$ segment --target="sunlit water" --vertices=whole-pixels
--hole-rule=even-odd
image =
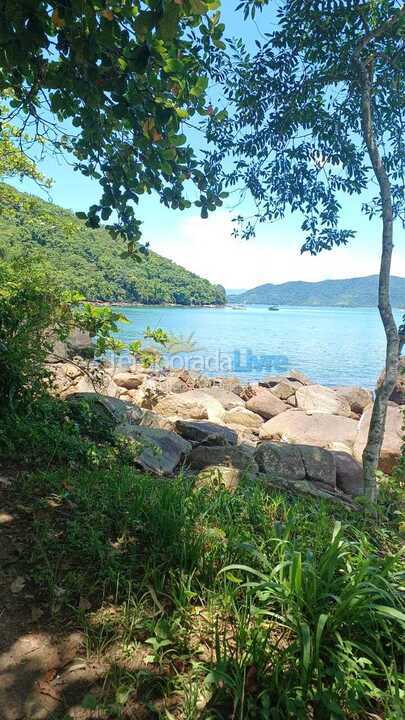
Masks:
[[[236,375],[244,382],[258,380],[270,372],[282,372],[297,367],[316,382],[327,385],[360,385],[372,388],[384,364],[384,347],[385,337],[377,309],[372,308],[300,307],[280,307],[279,311],[270,311],[264,306],[250,306],[245,309],[224,308],[142,307],[121,308],[130,322],[121,325],[119,337],[126,342],[139,339],[147,326],[164,329],[183,342],[191,343],[192,350],[184,353],[175,348],[169,360],[176,367],[182,366],[212,375]],[[396,321],[400,322],[403,311],[395,310]]]

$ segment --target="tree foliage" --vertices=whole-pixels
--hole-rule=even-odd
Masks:
[[[120,234],[128,241],[131,250],[140,236],[140,224],[133,207],[144,193],[157,192],[162,203],[177,210],[191,206],[183,187],[188,179],[197,187],[203,207],[214,209],[221,201],[216,192],[205,192],[207,179],[199,167],[183,132],[183,126],[195,116],[206,116],[212,111],[206,108],[205,93],[208,81],[203,55],[212,46],[222,47],[221,34],[223,29],[217,9],[218,0],[118,0],[111,4],[103,0],[56,0],[33,2],[29,0],[5,0],[0,7],[0,92],[9,96],[8,119],[17,118],[19,127],[29,128],[36,139],[46,139],[55,149],[73,153],[75,169],[100,181],[103,191],[100,202],[90,208],[86,221],[92,228],[112,218],[110,229],[113,235]]]
[[[225,303],[225,292],[223,288],[212,284],[169,260],[151,252],[139,256],[129,255],[125,241],[118,239],[113,244],[107,231],[103,229],[90,229],[70,212],[31,195],[19,192],[7,185],[0,185],[0,251],[5,257],[39,255],[58,277],[59,286],[68,292],[78,292],[89,300],[97,300],[154,304],[169,303],[183,305],[219,304]]]
[[[395,217],[405,218],[403,195],[404,163],[404,94],[403,11],[396,0],[343,3],[337,0],[322,2],[301,2],[290,0],[279,5],[276,29],[266,34],[252,54],[241,39],[230,42],[228,55],[217,53],[216,76],[221,79],[229,118],[220,124],[212,117],[209,138],[218,146],[211,159],[219,177],[229,185],[248,192],[254,203],[252,216],[239,217],[243,236],[251,237],[257,224],[283,218],[287,210],[301,213],[305,241],[301,250],[313,253],[349,242],[354,235],[353,228],[341,226],[341,205],[344,195],[359,195],[370,187],[370,161],[361,126],[361,92],[357,54],[364,38],[370,34],[370,46],[367,50],[373,76],[373,113],[376,138],[383,151],[383,161],[391,180]],[[381,199],[378,195],[365,200],[363,210],[370,217],[381,214]],[[267,2],[262,0],[244,0],[240,5],[246,16],[263,9]],[[230,157],[234,166],[223,165],[224,159]]]

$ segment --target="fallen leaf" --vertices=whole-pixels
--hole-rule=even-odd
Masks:
[[[26,581],[24,577],[20,576],[18,576],[12,583],[10,587],[12,593],[16,594],[22,591],[25,586]]]

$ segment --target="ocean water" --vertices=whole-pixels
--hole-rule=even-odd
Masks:
[[[384,331],[376,308],[296,307],[282,307],[277,311],[269,311],[266,306],[249,306],[235,309],[229,306],[219,308],[163,307],[140,306],[120,308],[129,321],[120,325],[119,337],[126,342],[140,339],[146,327],[161,328],[173,335],[173,344],[163,360],[169,365],[203,372],[209,375],[236,375],[243,382],[259,380],[270,372],[285,372],[293,368],[300,369],[315,382],[330,386],[355,385],[372,388],[384,364]],[[404,311],[395,310],[395,317],[399,323]]]

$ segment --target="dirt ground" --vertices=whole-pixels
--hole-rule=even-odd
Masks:
[[[81,701],[88,692],[97,694],[105,669],[102,662],[86,657],[82,634],[75,627],[71,627],[60,620],[56,623],[47,607],[33,591],[28,575],[29,569],[28,565],[30,537],[27,531],[26,509],[15,502],[14,488],[18,480],[15,473],[0,467],[0,720],[42,720],[46,718],[69,715],[74,718],[99,717],[98,713],[86,711],[81,708]]]

